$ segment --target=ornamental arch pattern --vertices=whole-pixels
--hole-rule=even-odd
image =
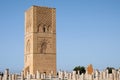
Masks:
[[[50,25],[40,24],[37,26],[37,32],[51,32],[51,26]]]

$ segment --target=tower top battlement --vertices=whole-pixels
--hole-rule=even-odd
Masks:
[[[56,8],[44,6],[40,6],[32,5],[30,8],[25,11],[26,12],[32,8],[39,8],[50,9],[55,9],[56,11]]]

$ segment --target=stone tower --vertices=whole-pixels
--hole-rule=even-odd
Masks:
[[[40,73],[45,73],[47,74],[51,72],[52,71],[55,75],[56,73],[56,9],[54,8],[43,7],[37,6],[33,6],[25,12],[25,44],[24,51],[25,49],[24,56],[24,74],[26,75],[27,71],[28,72],[31,74],[36,74],[37,69]]]

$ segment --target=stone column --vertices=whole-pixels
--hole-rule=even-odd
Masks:
[[[106,79],[110,78],[109,77],[108,68],[106,71]]]
[[[12,80],[15,80],[15,76],[16,75],[12,74]]]
[[[44,73],[41,74],[41,79],[44,79]]]
[[[93,75],[89,75],[89,80],[93,80]]]
[[[106,79],[106,73],[107,72],[103,71],[103,79]]]
[[[61,71],[61,80],[65,79],[64,78],[64,71]]]
[[[36,73],[36,78],[39,79],[40,79],[40,74],[38,70]]]
[[[76,80],[76,71],[73,71],[73,73],[72,80]]]
[[[117,80],[119,80],[119,71],[117,71]]]
[[[67,73],[68,72],[64,71],[64,80],[67,76]]]
[[[4,80],[4,79],[3,75],[1,79]]]
[[[114,80],[117,80],[117,71],[113,69],[112,71],[114,78]]]
[[[21,75],[21,80],[24,80],[24,72],[22,70]]]
[[[2,80],[2,76],[0,74],[0,80]]]
[[[27,72],[27,80],[30,80],[31,78],[31,74],[30,76],[29,72]]]
[[[46,79],[46,73],[43,73],[43,79]]]
[[[71,80],[72,78],[72,74],[70,73],[69,72],[68,80]]]
[[[103,72],[101,70],[99,78],[101,80],[103,79]]]
[[[15,74],[15,80],[17,80],[18,76],[19,75]]]
[[[80,76],[80,80],[84,80],[84,75],[83,72]]]
[[[99,80],[99,72],[97,71],[95,71],[95,76],[96,80]]]
[[[57,72],[55,76],[54,73],[54,71],[51,71],[50,76],[51,76],[51,80],[54,76],[58,77],[58,73]]]
[[[12,80],[12,76],[13,75],[9,74],[9,80]]]
[[[78,71],[77,78],[77,80],[79,80],[80,76],[80,71]]]
[[[36,79],[36,74],[31,75],[32,77],[32,79]]]
[[[109,74],[109,76],[108,80],[114,80],[114,78],[113,74]]]
[[[61,71],[59,71],[58,74],[58,78],[61,79]]]
[[[8,80],[9,70],[10,69],[6,69],[4,75],[4,80]]]
[[[48,77],[49,79],[50,80],[52,79],[52,74],[50,72]]]
[[[118,80],[120,80],[120,71],[118,71]]]
[[[65,76],[67,80],[68,80],[69,74],[70,73],[66,72]]]
[[[46,74],[44,73],[41,74],[41,79],[45,79],[46,78]]]

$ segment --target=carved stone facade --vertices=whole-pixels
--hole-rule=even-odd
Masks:
[[[47,74],[51,72],[52,71],[53,71],[55,75],[56,73],[56,12],[55,8],[41,7],[37,6],[33,6],[25,12],[25,47],[24,51],[25,49],[24,56],[24,74],[26,75],[28,71],[31,74],[35,74],[37,70],[38,71],[41,73],[45,73]]]

